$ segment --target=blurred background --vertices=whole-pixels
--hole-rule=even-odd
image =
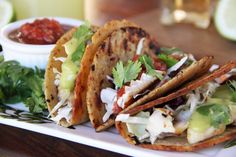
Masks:
[[[195,53],[200,56],[208,54],[218,55],[217,61],[222,63],[221,58],[225,58],[226,55],[229,56],[235,55],[236,42],[236,0],[9,0],[13,6],[15,15],[14,19],[8,22],[19,20],[31,17],[50,16],[68,17],[83,20],[87,20],[92,24],[100,26],[112,19],[127,19],[136,23],[141,26],[153,35],[161,45],[175,46],[189,52]],[[0,21],[1,19],[1,9],[0,11]]]
[[[160,7],[160,0],[11,0],[16,12],[17,19],[22,19],[31,17],[42,16],[58,16],[89,20],[91,23],[95,24],[100,25],[107,21],[111,19],[121,19],[126,18],[137,15],[142,13]]]

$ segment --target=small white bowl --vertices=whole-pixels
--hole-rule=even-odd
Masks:
[[[68,18],[54,17],[35,17],[37,18],[32,18],[18,21],[13,23],[11,23],[3,27],[0,31],[0,43],[2,46],[4,58],[6,60],[16,60],[21,63],[21,65],[33,68],[38,67],[41,69],[45,69],[45,68],[47,64],[48,58],[52,49],[54,48],[55,44],[45,45],[37,45],[20,43],[9,39],[8,34],[17,29],[22,25],[26,23],[30,23],[37,19],[41,19],[45,18],[58,20],[57,21],[61,24],[63,24],[73,26],[78,26],[82,24],[83,23],[82,21]]]

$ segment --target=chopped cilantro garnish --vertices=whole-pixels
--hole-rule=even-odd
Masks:
[[[39,69],[33,69],[21,66],[18,62],[14,61],[6,61],[0,63],[0,103],[7,104],[12,104],[20,102],[24,102],[24,104],[28,107],[29,107],[30,112],[38,113],[43,111],[43,110],[47,108],[46,103],[44,97],[43,87],[44,75],[44,71]]]
[[[142,63],[145,67],[147,72],[147,74],[158,78],[162,81],[163,77],[161,73],[157,72],[154,68],[151,58],[146,55],[143,55],[139,57],[139,60],[135,61],[136,62],[129,60],[126,66],[121,61],[117,63],[115,67],[113,68],[112,72],[114,80],[114,82],[117,87],[121,87],[126,83],[131,81],[137,79],[139,72],[140,74]]]
[[[163,80],[163,76],[154,69],[154,66],[150,57],[146,55],[143,55],[139,57],[139,61],[143,64],[144,64],[145,67],[147,71],[148,76],[149,75],[154,76],[160,79],[161,80]]]
[[[169,68],[173,66],[177,63],[178,63],[178,60],[175,59],[167,55],[162,53],[163,54],[159,54],[158,57],[160,59],[165,62],[165,63],[168,67]]]
[[[229,107],[227,105],[219,104],[212,104],[208,105],[203,105],[199,107],[198,107],[196,111],[201,114],[208,117],[210,120],[213,127],[217,128],[223,124],[223,125],[227,125],[231,123],[231,116]]]
[[[141,70],[141,63],[138,61],[132,62],[130,59],[125,67],[124,65],[121,61],[117,63],[117,65],[113,68],[112,73],[114,78],[114,82],[116,86],[120,88],[121,87],[126,83],[137,78],[139,73]]]

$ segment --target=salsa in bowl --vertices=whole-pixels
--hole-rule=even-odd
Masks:
[[[32,18],[19,21],[9,24],[3,27],[0,31],[0,43],[3,49],[3,53],[5,60],[15,60],[19,61],[22,65],[33,68],[36,66],[42,69],[46,68],[48,57],[56,42],[63,34],[67,32],[70,28],[79,26],[83,23],[82,21],[68,18],[52,17],[44,18],[46,17],[40,17],[38,18]]]

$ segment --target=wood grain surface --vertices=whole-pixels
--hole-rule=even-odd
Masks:
[[[83,145],[68,141],[49,136],[20,129],[4,125],[0,125],[0,157],[91,157],[111,157],[109,156],[118,157],[124,157],[126,156],[115,153]]]
[[[197,57],[201,57],[205,55],[211,55],[215,56],[215,63],[222,64],[227,62],[230,60],[236,60],[236,42],[229,41],[219,35],[213,23],[213,21],[208,29],[200,29],[193,26],[189,24],[178,24],[170,26],[164,26],[160,24],[160,11],[161,10],[157,9],[152,11],[130,19],[143,27],[153,35],[159,43],[160,45],[164,45],[173,47],[177,47],[187,52],[195,54]]]
[[[226,62],[230,60],[236,59],[236,43],[227,40],[221,37],[216,31],[216,30],[213,24],[206,30],[196,28],[191,25],[184,24],[180,24],[172,26],[167,27],[160,24],[159,19],[160,14],[160,10],[154,10],[141,15],[130,19],[131,20],[141,25],[154,36],[161,45],[165,45],[178,47],[182,49],[187,52],[193,53],[199,57],[206,55],[214,55],[216,63],[222,63]],[[82,157],[91,156],[97,157],[102,156],[122,156],[122,155],[99,149],[94,148],[87,146],[79,144],[40,134],[3,125],[0,125],[0,156],[9,157],[19,157],[23,156],[30,157],[48,157],[55,156],[62,157],[66,156],[70,157],[77,156],[84,156]]]

